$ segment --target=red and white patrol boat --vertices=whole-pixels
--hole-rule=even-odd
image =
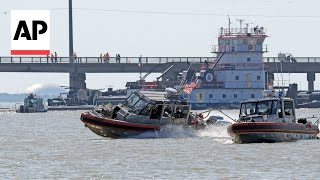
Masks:
[[[114,138],[133,137],[145,132],[152,132],[159,131],[160,129],[169,125],[175,125],[182,126],[187,128],[192,127],[196,128],[205,127],[206,123],[200,119],[197,122],[197,118],[190,113],[191,106],[190,103],[185,100],[179,98],[178,94],[172,89],[166,92],[144,91],[137,91],[133,93],[125,100],[123,104],[115,106],[115,107],[109,110],[94,110],[83,113],[82,114],[80,119],[91,131],[101,136]]]
[[[268,94],[269,97],[258,99],[248,100],[241,103],[239,117],[238,121],[228,126],[228,133],[234,142],[239,143],[281,142],[292,141],[303,139],[318,139],[319,129],[319,118],[314,117],[310,118],[304,118],[296,119],[296,115],[294,101],[289,98],[272,96],[275,92],[271,90],[267,90],[265,94]]]

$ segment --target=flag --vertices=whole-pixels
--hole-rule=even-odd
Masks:
[[[188,94],[190,94],[192,90],[196,87],[196,83],[194,82],[189,83],[191,84],[186,84],[183,91],[187,93]]]

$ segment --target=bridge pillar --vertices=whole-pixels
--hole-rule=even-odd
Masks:
[[[69,79],[70,87],[70,91],[76,92],[80,89],[86,89],[86,84],[85,82],[86,78],[86,74],[84,73],[69,73]]]
[[[314,72],[310,72],[308,73],[307,74],[308,87],[308,91],[314,91],[314,85],[315,77],[315,73]]]

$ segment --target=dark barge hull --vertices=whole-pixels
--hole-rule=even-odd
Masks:
[[[287,123],[265,122],[247,122],[245,123],[236,123],[228,126],[228,133],[232,138],[235,143],[262,143],[287,142],[299,140],[304,139],[318,139],[317,135],[319,134],[319,128],[315,125],[306,125],[299,123]]]
[[[81,118],[81,120],[85,125],[87,127],[93,132],[98,135],[105,137],[118,138],[122,138],[136,136],[142,133],[149,132],[153,132],[159,130],[160,130],[160,125],[134,123],[132,123],[119,120],[105,118],[103,117],[98,117],[88,113],[82,113]]]

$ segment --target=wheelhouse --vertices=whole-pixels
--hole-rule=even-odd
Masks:
[[[151,122],[157,121],[161,124],[163,123],[167,123],[171,121],[175,124],[187,124],[188,119],[191,108],[190,103],[185,100],[181,100],[178,96],[167,96],[166,92],[144,91],[137,91],[133,93],[126,99],[121,107],[119,106],[115,108],[113,114],[113,118],[123,120],[127,120],[131,121],[134,117],[145,118]]]
[[[239,120],[242,121],[265,121],[286,122],[296,122],[294,104],[293,100],[289,98],[264,98],[266,99],[252,100],[246,101],[242,103],[241,104],[240,109]]]

